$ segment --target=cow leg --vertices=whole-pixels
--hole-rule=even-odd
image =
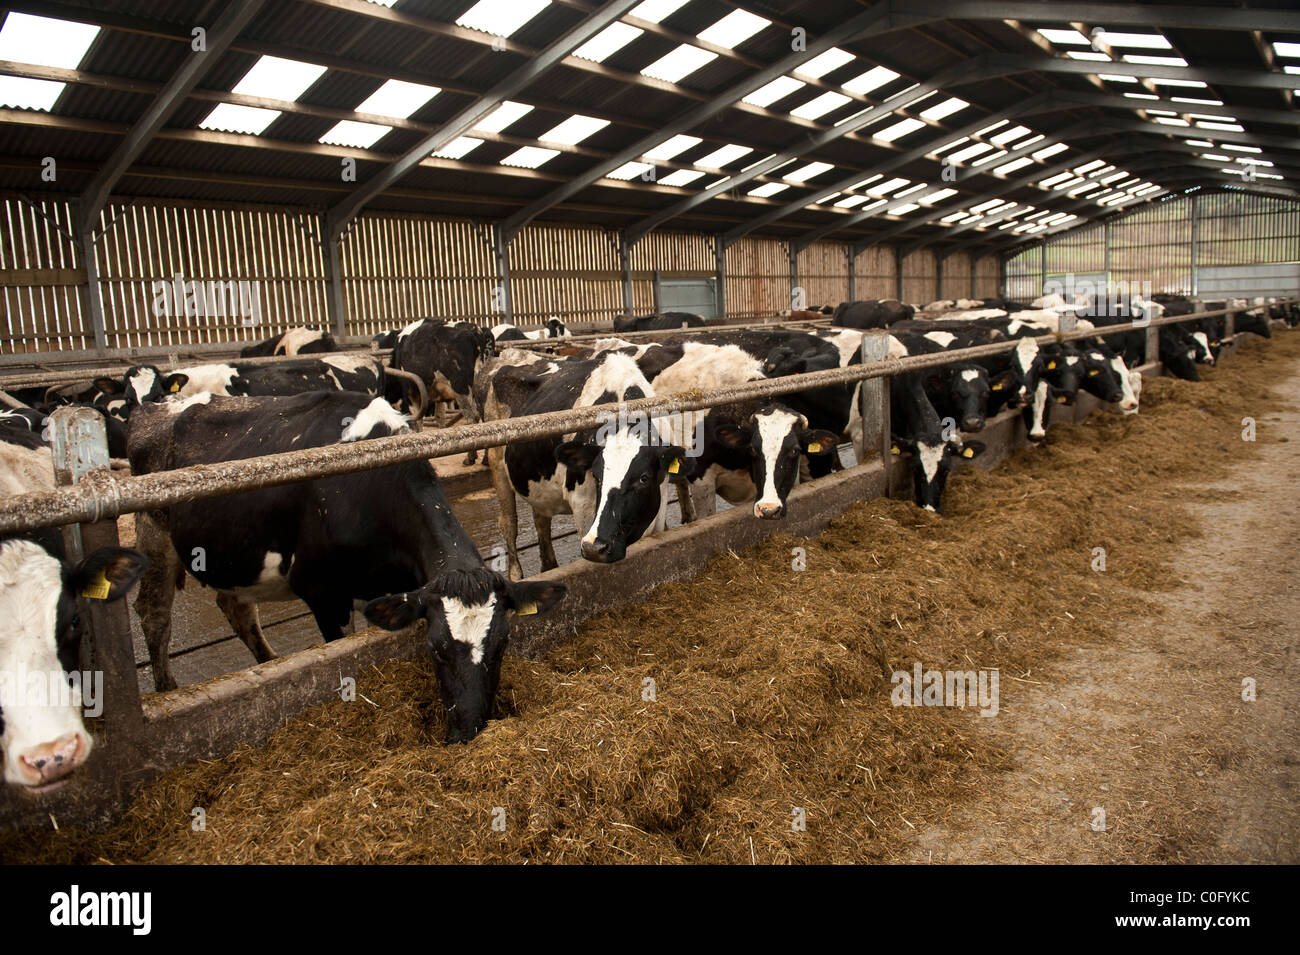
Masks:
[[[171,672],[169,654],[172,620],[172,608],[176,590],[184,578],[184,571],[166,530],[145,512],[139,512],[135,520],[136,547],[149,558],[149,566],[140,579],[136,599],[134,604],[149,651],[155,690],[159,692],[176,689],[178,685]]]
[[[534,525],[538,536],[538,543],[542,572],[559,566],[554,549],[552,535],[552,516],[548,514],[542,514],[534,507],[533,514]]]
[[[689,482],[672,482],[677,492],[682,525],[697,521],[697,513]]]
[[[235,633],[245,644],[253,654],[258,663],[264,663],[277,657],[266,641],[261,628],[257,605],[226,592],[218,592],[216,600],[217,604],[230,623]]]
[[[498,526],[506,547],[508,558],[508,572],[511,580],[520,580],[523,576],[517,548],[518,523],[515,491],[508,474],[504,458],[505,448],[500,446],[487,449],[487,458],[498,503]]]

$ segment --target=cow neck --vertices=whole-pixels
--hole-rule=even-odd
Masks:
[[[430,468],[430,479],[417,485],[415,492],[420,518],[417,526],[410,528],[417,536],[415,551],[418,555],[419,571],[427,582],[441,573],[454,570],[476,570],[483,567],[484,563],[475,544],[456,517],[440,484]]]

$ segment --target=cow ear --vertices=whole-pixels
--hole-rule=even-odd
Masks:
[[[569,441],[557,446],[555,453],[555,457],[558,462],[577,475],[585,475],[589,470],[599,450],[596,446],[578,441]]]
[[[836,448],[838,441],[834,434],[824,429],[808,429],[804,428],[799,435],[800,446],[807,455],[823,455],[832,453]]]
[[[896,455],[906,453],[910,454],[916,452],[916,445],[914,441],[904,438],[895,437],[892,442],[891,447],[891,454]]]
[[[665,473],[671,475],[679,474],[685,463],[685,449],[675,445],[669,445],[658,448],[658,452],[660,464]]]
[[[716,428],[714,434],[720,444],[724,447],[731,450],[738,450],[748,446],[752,438],[752,431],[747,427],[740,425],[723,424]]]
[[[986,446],[983,442],[977,441],[966,441],[962,446],[960,453],[961,457],[968,460],[973,459],[985,452]]]
[[[404,629],[424,617],[426,609],[425,599],[419,590],[402,594],[392,594],[372,600],[365,606],[363,612],[369,622],[386,630],[393,631]]]
[[[69,585],[78,594],[95,599],[111,601],[120,599],[127,594],[149,565],[148,559],[138,551],[117,547],[108,547],[96,551],[75,567],[69,576]]]
[[[524,581],[522,582],[508,582],[507,589],[508,607],[521,616],[547,612],[567,594],[567,586],[563,583],[547,581]]]
[[[169,394],[179,392],[190,380],[188,375],[181,373],[174,373],[167,376],[164,380],[165,391]]]
[[[123,391],[123,386],[120,380],[107,377],[99,377],[94,379],[94,385],[107,394],[117,394]]]
[[[1007,390],[1012,386],[1014,377],[1012,373],[1005,372],[995,378],[990,383],[990,387],[991,391],[1002,391]]]

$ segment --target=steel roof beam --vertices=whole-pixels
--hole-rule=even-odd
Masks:
[[[611,0],[547,46],[531,59],[454,116],[400,157],[369,179],[326,213],[326,237],[332,240],[344,233],[348,224],[365,205],[416,167],[427,157],[470,130],[504,101],[518,93],[636,5],[639,0]]]
[[[1170,5],[1138,3],[1074,2],[1056,10],[1038,0],[1003,2],[996,0],[912,0],[907,6],[918,15],[938,15],[952,19],[1023,20],[1033,22],[1059,22],[1067,17],[1117,26],[1121,25],[1233,31],[1300,31],[1300,17],[1293,11],[1252,7],[1245,9],[1200,5]]]
[[[232,42],[263,6],[265,0],[232,0],[206,33],[204,50],[191,52],[176,72],[155,96],[141,117],[133,123],[129,132],[117,146],[80,197],[78,214],[83,228],[89,228],[107,203],[112,190],[162,127],[194,89],[202,78],[220,59]]]
[[[835,46],[861,39],[866,36],[913,26],[925,19],[893,10],[893,0],[885,0],[851,18],[843,24],[807,42],[805,49],[791,53],[766,68],[736,82],[709,100],[685,111],[672,121],[530,204],[501,223],[507,236],[513,236],[526,224],[551,207],[566,200],[627,163],[639,160],[643,154],[668,139],[692,129],[733,105],[748,95]],[[811,136],[816,138],[832,130],[828,130]]]
[[[1000,70],[1003,75],[1025,72],[1061,73],[1086,76],[1105,74],[1129,76],[1136,78],[1197,80],[1213,85],[1224,85],[1266,89],[1293,89],[1296,85],[1295,75],[1248,69],[1188,66],[1184,67],[1109,61],[1080,60],[1050,56],[1027,56],[1016,54],[989,54],[990,65]],[[1290,28],[1300,30],[1300,22]]]
[[[1202,115],[1251,120],[1293,126],[1300,122],[1300,113],[1293,110],[1245,106],[1198,104],[1179,102],[1167,97],[1152,99],[1135,99],[1116,94],[1053,89],[1043,99],[1025,108],[1021,115],[1032,115],[1084,107],[1096,107],[1132,110],[1161,109],[1181,113],[1194,113]]]
[[[963,127],[933,138],[922,145],[891,157],[885,161],[826,186],[818,186],[813,194],[787,203],[779,208],[762,214],[722,236],[724,242],[728,247],[750,232],[797,213],[810,203],[818,202],[826,197],[849,189],[865,178],[885,174],[929,155],[937,147],[955,140],[966,139],[985,128],[1020,115],[1023,110],[1038,103],[1046,94],[1039,94],[1010,109],[985,116]],[[631,232],[639,238],[650,230],[640,231],[639,224]],[[1037,148],[1047,148],[1039,143]]]

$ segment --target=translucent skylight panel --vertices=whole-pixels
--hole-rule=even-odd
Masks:
[[[1203,105],[1224,106],[1223,101],[1216,99],[1193,98],[1175,95],[1168,97],[1174,102]]]
[[[762,197],[769,197],[790,188],[786,184],[773,182],[764,184],[749,191],[747,194],[751,196]]]
[[[1157,85],[1180,86],[1188,87],[1205,88],[1206,84],[1202,81],[1196,80],[1173,79],[1152,77],[1149,81]]]
[[[1067,171],[1042,180],[1037,184],[1045,188],[1054,189],[1060,188],[1067,180],[1071,180],[1076,178],[1072,173]]]
[[[993,148],[987,144],[983,143],[974,143],[948,156],[947,159],[953,162],[963,163],[970,159],[983,153],[989,152]]]
[[[753,36],[771,24],[770,20],[741,9],[736,9],[697,35],[700,40],[731,49]]]
[[[99,33],[100,27],[70,21],[15,12],[9,12],[0,31],[0,60],[11,60],[16,62],[68,69],[77,68],[89,47]]]
[[[911,184],[910,180],[896,177],[887,181],[871,187],[869,191],[873,195],[881,196],[885,195],[894,190]]]
[[[1234,144],[1228,144],[1224,143],[1218,147],[1226,150],[1258,154],[1262,152],[1261,148],[1254,146]]]
[[[523,116],[532,111],[532,106],[511,101],[505,101],[492,112],[487,115],[473,128],[477,131],[491,133],[499,133]]]
[[[455,20],[457,25],[504,37],[511,36],[543,9],[549,6],[550,0],[481,0]]]
[[[916,193],[927,188],[927,184],[923,183],[917,183],[895,193],[892,198],[896,200]]]
[[[643,154],[643,158],[662,161],[666,161],[699,144],[703,141],[698,137],[682,134],[678,134]]]
[[[1095,159],[1079,166],[1075,167],[1073,171],[1078,174],[1082,174],[1099,169],[1108,165],[1105,160]]]
[[[1026,127],[1018,125],[990,137],[990,142],[1000,146],[1006,145],[1010,141],[1032,132]]]
[[[876,66],[870,70],[842,84],[842,88],[849,92],[864,95],[883,86],[899,77],[898,73],[882,66]]]
[[[900,216],[905,215],[920,208],[919,204],[912,202],[914,203],[906,203],[891,210],[894,215]]]
[[[614,22],[574,51],[575,56],[600,63],[644,33],[640,29],[621,22]]]
[[[783,76],[776,79],[744,97],[742,101],[749,104],[764,108],[806,86],[804,82],[788,77]]]
[[[537,168],[560,154],[558,150],[549,149],[532,146],[526,146],[519,149],[513,153],[501,160],[501,164],[511,166],[533,169]]]
[[[1205,140],[1198,140],[1188,139],[1184,141],[1189,145],[1213,148],[1214,144],[1212,142]]]
[[[654,168],[651,164],[635,161],[629,162],[606,174],[606,178],[626,181],[637,177],[643,174]]]
[[[601,119],[579,115],[573,115],[537,138],[542,141],[567,145],[576,145],[610,124],[609,121]]]
[[[951,149],[954,149],[968,142],[969,137],[963,137],[930,150],[933,155],[941,155]]]
[[[1056,143],[1034,152],[1031,155],[1034,159],[1043,160],[1047,159],[1068,149],[1068,145],[1061,143]]]
[[[10,76],[0,76],[0,106],[14,108],[47,111],[51,109],[67,84],[61,82]]]
[[[794,171],[783,176],[785,180],[796,183],[803,182],[820,175],[834,168],[833,164],[817,161],[809,163]]]
[[[850,97],[834,91],[827,91],[814,99],[790,111],[791,115],[811,120],[815,119],[840,107],[852,101]]]
[[[919,197],[918,201],[923,204],[932,204],[956,194],[958,190],[950,188],[942,188]]]
[[[1160,99],[1157,95],[1148,93],[1124,92],[1122,95],[1127,98],[1137,99],[1154,100]]]
[[[703,176],[703,172],[692,170],[677,170],[669,175],[658,180],[659,184],[680,187],[688,185]]]
[[[295,102],[326,70],[324,66],[283,58],[263,55],[233,88],[232,92],[254,96]]]
[[[444,158],[453,159],[461,159],[484,141],[470,137],[463,136],[455,139],[437,151],[433,155]]]
[[[1300,42],[1282,41],[1277,41],[1272,44],[1274,51],[1278,56],[1287,57],[1300,57]]]
[[[1091,41],[1076,30],[1071,29],[1039,28],[1037,32],[1052,43],[1067,45],[1090,45]]]
[[[1111,58],[1107,55],[1103,53],[1094,51],[1079,51],[1071,50],[1066,53],[1067,57],[1074,59],[1081,60],[1100,61],[1111,62]]]
[[[854,55],[844,50],[833,47],[795,69],[796,74],[814,79],[818,79],[854,60]]]
[[[967,214],[966,210],[961,210],[942,217],[939,221],[942,223],[956,223],[958,220],[966,218]]]
[[[397,118],[407,118],[438,94],[441,90],[437,87],[396,80],[388,80],[368,98],[356,107],[356,112],[368,113]]]
[[[1245,132],[1244,127],[1239,124],[1233,123],[1215,122],[1197,121],[1196,126],[1200,128],[1240,132]]]
[[[1022,157],[994,168],[993,172],[1004,175],[1009,174],[1034,163],[1030,157]]]
[[[1137,77],[1115,74],[1099,73],[1100,78],[1113,82],[1119,83],[1132,84],[1138,83]]]
[[[849,187],[852,190],[856,190],[864,188],[884,177],[880,174],[875,174],[854,184]]]
[[[1007,154],[1007,150],[997,150],[991,154],[980,158],[970,164],[975,168],[982,167],[999,159]]]
[[[1231,161],[1231,157],[1226,155],[1214,153],[1201,153],[1202,158],[1215,161],[1227,162]]]
[[[683,44],[640,71],[644,75],[674,83],[717,58],[717,54],[688,44]]]
[[[1185,127],[1190,127],[1191,124],[1187,121],[1180,118],[1173,118],[1157,116],[1151,120],[1154,122],[1166,125]]]
[[[1104,31],[1101,35],[1102,41],[1113,47],[1156,49],[1171,49],[1170,42],[1161,34],[1146,34]]]
[[[752,152],[752,148],[732,144],[728,144],[721,147],[706,156],[696,160],[695,165],[710,168],[721,168]]]
[[[872,133],[872,137],[878,140],[886,142],[892,142],[925,126],[924,122],[917,119],[907,118],[880,131]]]
[[[1124,62],[1139,64],[1185,67],[1188,65],[1186,60],[1180,57],[1174,56],[1142,55],[1136,54],[1124,54],[1122,58]]]
[[[967,107],[969,103],[959,98],[953,97],[926,109],[919,114],[924,119],[938,121]]]
[[[322,143],[359,148],[369,148],[393,127],[354,121],[340,121],[317,140]]]
[[[849,209],[868,201],[869,197],[860,195],[851,195],[834,203],[834,207]]]
[[[198,126],[204,129],[259,135],[273,121],[281,115],[280,111],[225,103],[221,103],[216,106]]]

